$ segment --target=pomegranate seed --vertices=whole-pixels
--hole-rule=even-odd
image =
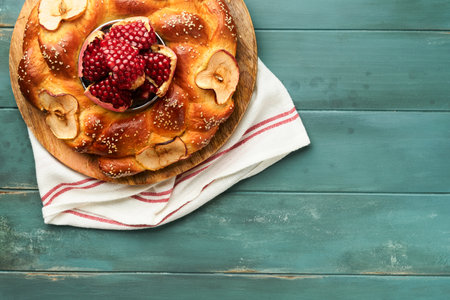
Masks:
[[[126,90],[120,90],[117,86],[113,84],[114,82],[113,78],[108,77],[108,78],[102,81],[96,83],[91,86],[89,90],[93,96],[97,97],[101,101],[107,103],[111,103],[114,108],[118,109],[125,106],[127,107],[131,106],[132,100],[131,96],[131,92]]]
[[[148,49],[157,42],[156,34],[151,26],[149,31],[146,27],[143,21],[139,21],[128,24],[124,25],[119,25],[112,27],[110,31],[106,34],[105,39],[113,39],[123,41],[128,43],[139,50]]]
[[[171,70],[170,59],[164,55],[158,53],[146,52],[143,55],[146,62],[146,66],[145,71],[146,75],[152,78],[158,86],[161,86],[164,82],[168,80]]]
[[[130,89],[135,81],[144,74],[145,65],[142,57],[139,56],[139,51],[126,43],[115,39],[104,39],[101,44],[107,65],[113,72],[113,78],[120,89]]]
[[[83,55],[83,77],[89,81],[94,82],[106,77],[108,73],[108,69],[105,63],[104,59],[104,55],[101,50],[101,40],[97,38],[88,45]]]

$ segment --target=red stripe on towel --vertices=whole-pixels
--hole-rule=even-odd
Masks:
[[[296,109],[294,106],[292,109],[288,111],[275,116],[265,120],[249,128],[244,134],[245,135],[269,123],[278,119],[286,116],[296,111]]]
[[[213,183],[216,181],[214,180],[212,181],[202,188],[202,192]]]
[[[62,213],[65,213],[70,214],[83,218],[103,223],[115,225],[120,226],[136,228],[150,228],[155,227],[161,224],[184,207],[192,201],[188,201],[175,210],[170,213],[163,218],[160,222],[155,225],[142,224],[132,225],[123,223],[109,219],[101,217],[91,215],[73,210],[67,210]]]
[[[130,197],[133,198],[139,201],[149,203],[167,203],[169,200],[169,198],[161,199],[151,200],[153,199],[147,199],[142,197],[138,195],[134,195]]]
[[[164,217],[156,226],[160,225],[170,217],[174,214],[180,210],[185,206],[191,202],[192,201],[188,201],[177,209],[173,211]]]
[[[221,156],[239,147],[247,142],[253,138],[265,132],[283,125],[291,122],[294,121],[300,117],[297,113],[296,115],[290,118],[286,119],[282,121],[269,126],[254,133],[253,134],[237,143],[228,149],[216,155]]]
[[[209,165],[205,167],[190,174],[178,180],[178,177],[177,179],[174,186],[175,187],[179,184],[197,175],[209,167]]]
[[[61,187],[66,186],[73,186],[80,185],[86,183],[90,181],[94,181],[97,180],[93,178],[89,178],[77,182],[69,183],[63,183],[59,184],[46,193],[42,198],[42,202],[43,202],[55,191]]]
[[[77,187],[79,186],[73,187],[68,187],[64,189],[61,190],[51,197],[50,200],[43,206],[45,207],[49,205],[58,197],[62,194],[67,192],[71,190],[78,189],[88,189],[96,187],[106,182],[102,181],[99,181],[87,186]]]

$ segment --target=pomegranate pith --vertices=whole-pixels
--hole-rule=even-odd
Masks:
[[[136,90],[133,96],[134,100],[138,103],[147,101],[154,97],[157,92],[157,87],[154,86],[150,81],[146,80],[143,85]]]

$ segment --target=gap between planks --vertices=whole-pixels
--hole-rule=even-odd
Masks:
[[[0,270],[0,275],[18,274],[19,275],[24,274],[28,276],[64,276],[69,277],[104,275],[144,275],[167,276],[229,276],[240,277],[263,278],[275,278],[292,280],[297,279],[332,277],[422,277],[426,278],[435,277],[444,277],[449,278],[450,274],[442,273],[431,273],[427,274],[415,273],[386,273],[382,272],[364,273],[274,273],[258,272],[254,270],[233,270],[218,272],[175,272],[153,271],[70,271],[32,270],[20,270],[6,271]]]
[[[368,192],[336,191],[328,191],[324,192],[318,191],[262,191],[258,190],[236,191],[229,191],[229,190],[222,193],[222,194],[233,195],[246,195],[250,194],[271,195],[275,194],[292,195],[337,195],[343,196],[347,195],[364,196],[369,195],[388,196],[392,195],[399,196],[449,196],[450,192],[423,192],[425,193],[413,192],[410,193],[406,192]],[[0,195],[14,195],[32,193],[38,193],[38,188],[33,189],[27,188],[23,189],[2,187],[0,189]]]

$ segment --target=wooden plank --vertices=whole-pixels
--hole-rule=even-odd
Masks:
[[[443,0],[418,0],[414,1],[404,0],[393,1],[389,0],[347,0],[343,1],[327,0],[310,0],[304,1],[293,0],[273,1],[245,0],[250,12],[253,17],[256,28],[311,29],[434,29],[450,29],[450,2]]]
[[[257,31],[257,38],[260,57],[285,85],[290,93],[299,109],[406,110],[450,110],[450,61],[447,56],[450,51],[450,37],[447,33],[435,32],[357,32],[321,31]]]
[[[40,199],[36,192],[0,193],[0,270],[81,271],[131,271],[250,273],[392,274],[411,275],[450,275],[449,231],[450,225],[450,195],[326,194],[277,193],[226,193],[187,217],[161,228],[141,231],[125,232],[90,230],[45,225],[42,220]]]
[[[12,29],[0,29],[0,107],[16,107],[15,99],[13,95],[11,85],[9,73],[9,52],[10,44],[12,33]]]
[[[447,299],[450,292],[450,279],[446,277],[405,277],[355,276],[312,276],[244,275],[238,276],[215,274],[138,274],[58,273],[54,274],[40,273],[0,273],[0,296],[4,299],[35,299],[37,294],[42,299],[78,299],[82,298],[109,299],[237,299],[256,299],[260,300],[269,299],[365,299],[369,300],[386,299]]]
[[[450,3],[445,0],[418,0],[414,1],[406,0],[348,0],[344,1],[326,0],[306,0],[302,1],[294,0],[273,1],[245,0],[252,17],[256,28],[285,28],[308,29],[450,29]],[[2,26],[12,26],[15,22],[25,0],[2,0],[0,4],[0,21]]]
[[[300,113],[312,140],[312,146],[294,153],[262,173],[237,185],[233,190],[238,191],[295,191],[328,192],[342,191],[353,192],[412,192],[425,193],[450,192],[450,150],[450,113],[360,112],[343,112],[310,111]],[[4,163],[0,169],[0,185],[4,188],[35,188],[35,173],[33,165],[33,159],[24,124],[17,110],[0,110],[0,117],[4,134],[0,135],[0,160]]]
[[[28,136],[26,126],[18,110],[8,109],[0,109],[0,120],[3,122],[1,126],[3,134],[0,135],[0,161],[2,161],[0,168],[0,182],[1,188],[17,188],[22,189],[37,188],[35,173],[34,162],[31,146]]]
[[[450,61],[447,56],[450,51],[450,35],[440,32],[357,32],[301,31],[264,31],[257,31],[260,57],[267,65],[285,84],[299,109],[406,110],[450,110],[450,73]],[[0,29],[0,107],[16,107],[11,90],[8,69],[8,54],[11,29]]]

